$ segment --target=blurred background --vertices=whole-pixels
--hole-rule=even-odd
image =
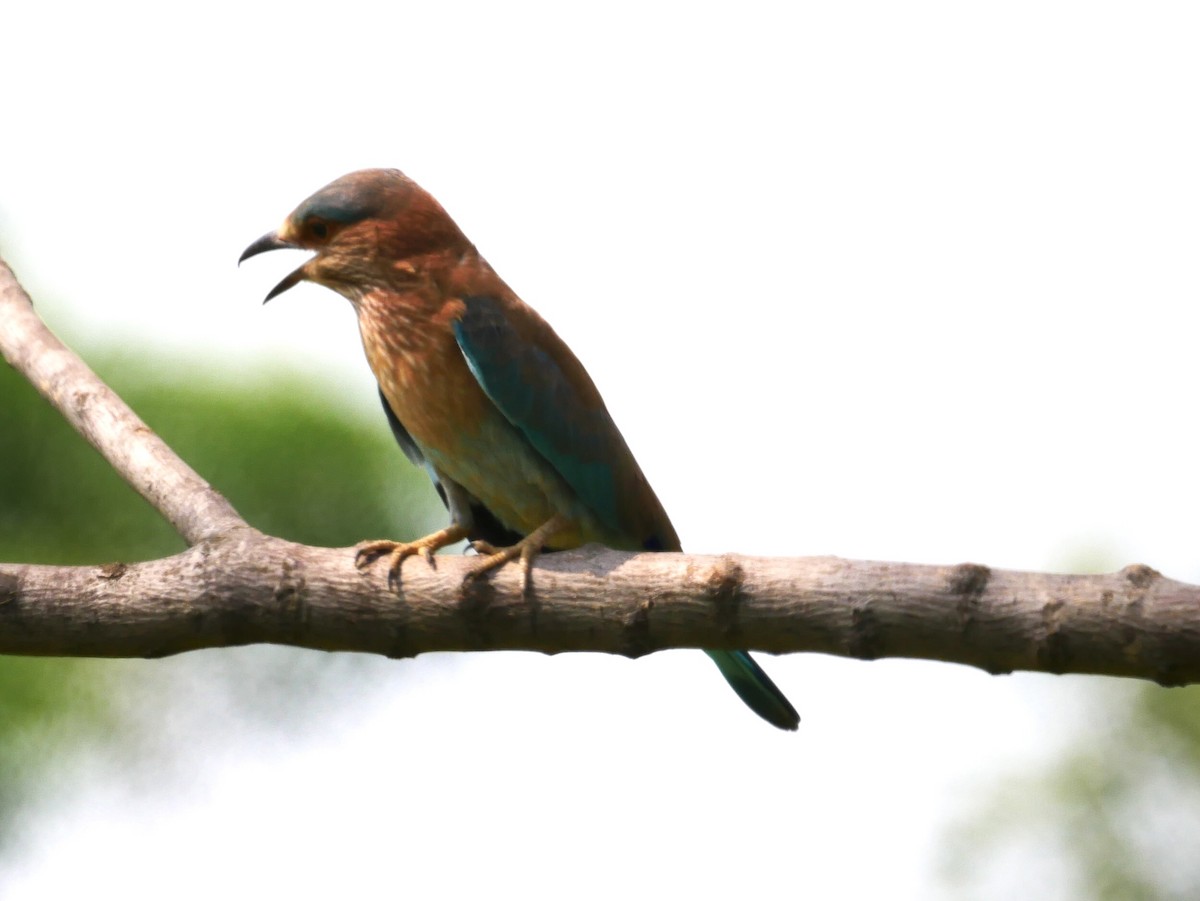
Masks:
[[[690,551],[845,557],[1084,573],[1144,562],[1177,579],[1200,582],[1195,348],[1200,290],[1200,10],[1188,3],[1040,3],[415,4],[200,6],[21,4],[6,10],[0,179],[0,247],[51,326],[256,527],[300,541],[343,547],[365,537],[418,535],[442,519],[431,488],[391,442],[345,301],[307,285],[262,308],[262,295],[299,260],[279,253],[234,266],[240,251],[326,181],[363,166],[399,166],[437,196],[506,280],[552,322],[585,363]],[[1200,695],[1088,677],[992,676],[952,665],[798,655],[762,661],[804,717],[798,734],[779,734],[747,713],[700,653],[670,652],[633,662],[599,655],[430,655],[405,662],[259,646],[143,662],[0,658],[0,896],[53,899],[113,885],[127,898],[294,897],[500,894],[791,898],[1195,898],[1200,890]],[[0,370],[0,560],[57,563],[132,561],[177,552],[184,545],[7,366]]]

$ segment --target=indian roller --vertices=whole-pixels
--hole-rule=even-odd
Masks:
[[[346,174],[304,200],[278,228],[247,246],[239,262],[266,251],[289,248],[315,252],[269,292],[264,303],[306,280],[324,286],[347,298],[356,311],[364,350],[394,437],[409,460],[426,471],[449,513],[449,526],[414,541],[369,541],[357,546],[357,566],[387,555],[390,578],[397,579],[403,559],[416,553],[429,559],[436,550],[465,539],[482,555],[474,576],[518,559],[528,581],[531,562],[540,551],[574,548],[592,542],[628,551],[681,551],[677,534],[583,366],[550,326],[503,282],[436,200],[399,170],[371,169]],[[794,731],[800,719],[791,704],[747,652],[707,651],[731,686],[749,707],[775,727]]]

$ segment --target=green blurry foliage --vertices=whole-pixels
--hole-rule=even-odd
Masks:
[[[309,544],[340,547],[371,536],[405,533],[413,527],[413,512],[426,519],[435,500],[426,478],[409,464],[393,441],[382,414],[371,420],[339,414],[336,403],[315,385],[260,377],[256,382],[232,388],[227,382],[205,382],[202,373],[184,381],[167,381],[150,366],[118,369],[101,363],[94,368],[183,459],[228,498],[244,519],[265,532]],[[0,369],[0,560],[67,564],[148,559],[181,551],[186,546],[166,522],[121,479],[20,376],[7,367]]]
[[[132,369],[122,360],[93,367],[178,454],[229,499],[246,521],[269,533],[308,544],[344,547],[364,538],[412,535],[437,518],[438,501],[423,474],[409,464],[393,441],[382,413],[374,418],[343,414],[320,387],[291,378],[261,376],[235,384],[216,382],[172,363],[148,361]],[[180,552],[186,546],[165,521],[122,480],[15,371],[0,364],[0,560],[20,563],[87,564],[150,559]],[[56,760],[82,744],[117,740],[114,732],[124,728],[111,705],[114,681],[154,672],[155,663],[0,657],[0,843],[19,821],[13,814],[51,775]],[[333,656],[296,651],[285,660],[269,655],[264,680],[291,679],[294,693],[305,693],[303,670]]]
[[[945,847],[945,876],[955,898],[1019,897],[1100,901],[1183,901],[1200,897],[1200,686],[1174,689],[1105,680],[1108,685],[1082,706],[1079,742],[1043,767],[1030,772],[1001,774],[990,787],[982,787]]]

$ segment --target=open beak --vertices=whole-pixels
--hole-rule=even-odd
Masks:
[[[269,232],[253,242],[245,249],[238,261],[239,265],[247,259],[267,251],[282,249],[302,249],[280,237],[277,232]],[[305,270],[306,263],[293,271],[278,283],[265,297],[263,303],[267,302],[303,281],[306,277]]]

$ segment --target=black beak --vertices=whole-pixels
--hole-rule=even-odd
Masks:
[[[295,246],[281,239],[276,232],[269,232],[253,242],[243,252],[238,261],[239,265],[246,260],[261,253],[273,250],[290,248]]]
[[[270,232],[262,236],[247,247],[238,260],[239,265],[247,259],[267,251],[282,249],[299,249],[295,245],[284,240],[275,232]],[[305,279],[303,265],[292,272],[277,284],[266,296],[263,301],[264,304],[278,295],[283,293]]]

